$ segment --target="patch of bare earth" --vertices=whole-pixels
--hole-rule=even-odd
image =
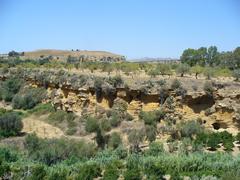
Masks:
[[[23,129],[22,131],[26,133],[36,133],[37,136],[43,138],[59,138],[63,136],[64,136],[64,134],[62,130],[47,123],[42,120],[40,120],[44,118],[45,117],[38,117],[33,115],[28,117],[24,119],[23,120]]]

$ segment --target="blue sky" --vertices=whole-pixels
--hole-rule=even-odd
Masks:
[[[20,0],[0,0],[0,52],[3,53],[11,50],[22,51],[26,51],[38,49],[70,49],[93,50],[105,50],[125,55],[129,58],[152,57],[171,57],[176,58],[180,56],[183,50],[189,47],[194,48],[205,46],[216,45],[220,51],[233,50],[235,47],[240,46],[240,0]]]

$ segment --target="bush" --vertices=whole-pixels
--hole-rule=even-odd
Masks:
[[[111,115],[113,116],[110,117],[110,123],[112,127],[117,127],[121,122],[121,120],[118,114],[119,113],[113,112],[115,113]]]
[[[180,128],[180,132],[182,137],[188,137],[193,138],[193,136],[198,134],[202,133],[203,129],[200,124],[196,121],[190,121],[188,122],[182,123]]]
[[[108,147],[115,149],[122,144],[122,141],[120,136],[119,133],[115,132],[113,132],[110,137],[109,141],[108,142]]]
[[[182,86],[180,81],[178,79],[174,79],[171,85],[171,89],[175,90],[181,87]]]
[[[169,96],[169,90],[168,89],[165,85],[161,87],[159,92],[160,100],[161,105],[163,105],[165,101]]]
[[[207,67],[206,69],[205,67],[204,74],[207,78],[209,80],[213,77],[214,73],[214,72],[213,68]]]
[[[4,148],[0,147],[0,160],[2,160],[8,162],[16,162],[18,159],[18,154],[12,150],[11,150],[8,148]]]
[[[108,82],[110,84],[114,87],[117,88],[115,87],[119,87],[123,85],[124,83],[124,82],[121,76],[117,76],[113,77],[109,77]]]
[[[238,80],[239,82],[240,76],[240,69],[237,69],[233,71],[233,76],[237,82]]]
[[[147,177],[147,179],[152,179],[150,180],[159,179],[164,179],[163,177],[165,174],[162,169],[160,165],[159,165],[153,160],[145,162],[144,167],[144,171]]]
[[[145,128],[146,135],[147,139],[151,142],[155,141],[156,137],[157,131],[156,127],[152,125],[146,125]]]
[[[39,104],[37,105],[32,109],[27,112],[32,113],[33,113],[37,115],[40,115],[50,113],[54,111],[54,107],[49,103],[45,104]]]
[[[100,128],[104,131],[110,131],[111,129],[111,124],[109,120],[104,118],[105,119],[101,119],[100,122]]]
[[[21,108],[25,110],[27,109],[31,109],[37,105],[39,102],[40,104],[45,97],[46,99],[46,93],[47,93],[45,89],[43,88],[29,88],[24,90],[24,93],[19,93],[15,95],[12,101],[13,107],[14,108],[19,109]]]
[[[26,138],[24,145],[28,152],[28,156],[32,159],[44,163],[48,165],[52,165],[68,159],[75,158],[83,159],[92,157],[95,153],[95,149],[96,147],[92,144],[88,144],[82,141],[76,141],[68,139],[41,139],[37,137],[37,136],[33,134],[34,135],[28,135]]]
[[[12,112],[6,112],[0,116],[0,136],[6,137],[19,135],[23,127],[22,120],[21,122],[21,118],[18,113]]]
[[[158,121],[159,123],[160,119],[161,119],[165,116],[164,112],[160,110],[156,110],[158,111],[151,111],[147,112],[141,111],[139,114],[139,119],[143,120],[146,126],[147,125],[151,125],[155,126]]]
[[[213,96],[214,88],[212,82],[205,82],[204,87],[203,86],[205,93],[209,96]]]
[[[58,110],[55,112],[51,113],[48,117],[49,121],[51,121],[55,123],[60,123],[64,121],[65,120],[68,113],[62,110]]]
[[[95,90],[96,98],[98,100],[101,98],[102,94],[102,88],[103,80],[100,78],[96,78],[94,82],[94,86]]]
[[[124,173],[124,179],[127,180],[141,180],[142,179],[141,172],[139,168],[134,168],[132,169],[127,169]]]
[[[128,140],[131,145],[131,147],[132,151],[137,152],[139,151],[139,144],[143,141],[144,135],[143,131],[142,130],[138,130],[134,129],[129,133],[128,138]]]
[[[184,75],[184,74],[188,73],[190,69],[190,66],[187,64],[180,64],[176,70],[178,74],[179,73],[181,76],[182,78]]]
[[[235,138],[237,142],[238,141],[239,144],[240,142],[240,131],[236,136]]]
[[[107,166],[106,167],[104,173],[103,180],[113,180],[118,179],[118,178],[120,174],[118,169],[119,168],[111,164]]]
[[[164,148],[162,143],[154,142],[152,142],[151,144],[150,142],[149,149],[145,151],[145,154],[148,156],[156,156],[160,155],[164,152]]]
[[[99,127],[99,125],[97,119],[93,117],[87,117],[85,126],[85,130],[90,133],[95,132],[96,132]]]
[[[17,78],[13,77],[14,78],[7,79],[7,80],[3,82],[1,89],[1,93],[0,93],[2,97],[2,99],[8,102],[12,101],[12,100],[14,96],[20,89],[23,83],[22,80],[21,80]]]
[[[101,176],[101,170],[100,166],[96,163],[92,163],[90,164],[85,164],[79,167],[79,171],[77,176],[76,179],[85,180],[91,180],[100,176]]]

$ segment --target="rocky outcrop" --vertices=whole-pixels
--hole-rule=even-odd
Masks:
[[[162,96],[160,89],[163,87],[157,82],[141,82],[137,81],[133,84],[127,85],[115,79],[101,78],[93,76],[83,75],[69,74],[63,71],[47,71],[31,70],[25,69],[20,71],[16,69],[11,69],[7,75],[0,72],[0,78],[4,80],[10,76],[16,75],[17,76],[25,79],[28,84],[32,86],[43,86],[48,89],[49,97],[47,101],[51,102],[56,109],[74,112],[80,115],[85,113],[96,114],[96,106],[106,110],[111,109],[116,99],[121,99],[127,103],[127,112],[137,120],[140,111],[152,111],[161,108],[165,108],[169,109],[170,118],[175,118],[176,121],[199,119],[205,124],[205,127],[215,129],[233,129],[238,131],[240,120],[240,84],[235,82],[213,84],[215,85],[215,90],[211,96],[207,95],[202,89],[198,89],[198,91],[194,91],[189,84],[184,84],[187,82],[182,82],[183,88],[186,85],[186,93],[182,94],[178,94],[175,90],[168,88],[167,91],[167,96]],[[103,83],[98,87],[96,87],[96,81],[100,81]],[[195,80],[200,84],[199,80]]]

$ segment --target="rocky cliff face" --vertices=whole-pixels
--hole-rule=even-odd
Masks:
[[[152,111],[160,108],[165,109],[168,114],[169,118],[173,118],[178,122],[182,120],[201,120],[205,126],[205,127],[218,130],[219,129],[223,129],[231,131],[234,134],[238,132],[240,125],[240,84],[236,82],[213,82],[213,91],[212,95],[206,94],[203,89],[203,85],[206,80],[197,80],[191,79],[189,82],[185,79],[180,80],[182,84],[182,90],[169,88],[173,80],[167,80],[164,86],[157,81],[155,82],[136,82],[135,84],[127,85],[123,83],[120,79],[101,78],[92,76],[71,75],[63,71],[56,72],[46,71],[20,70],[13,69],[6,73],[1,73],[1,78],[4,79],[14,75],[25,79],[28,84],[32,86],[44,86],[48,91],[50,98],[46,100],[51,102],[55,108],[73,112],[79,115],[96,113],[96,107],[99,107],[105,110],[111,109],[115,102],[122,99],[127,105],[127,112],[133,116],[137,121],[140,111]],[[199,85],[198,89],[192,88],[191,83]]]

